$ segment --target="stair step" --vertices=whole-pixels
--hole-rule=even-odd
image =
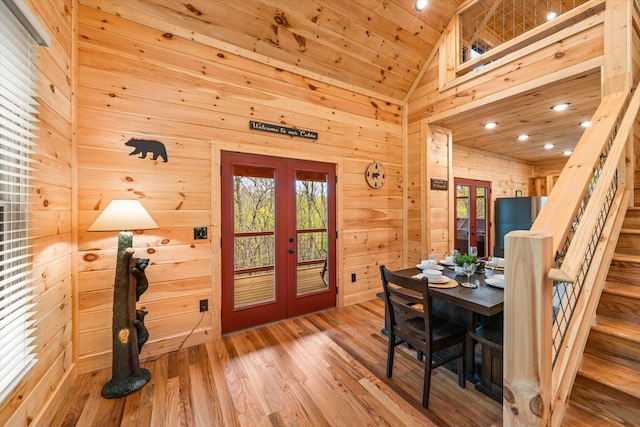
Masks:
[[[632,322],[628,322],[608,316],[598,314],[592,326],[585,349],[585,354],[589,354],[604,360],[610,365],[617,364],[628,369],[640,371],[640,324]],[[640,388],[638,391],[640,399]]]
[[[635,341],[640,343],[640,324],[633,322],[622,321],[608,316],[603,316],[597,315],[594,323],[592,326],[592,330],[597,330],[610,335]]]
[[[602,292],[601,298],[598,306],[597,313],[601,315],[605,315],[623,321],[634,322],[640,325],[640,285],[636,284],[613,281],[608,280]]]
[[[603,290],[603,293],[611,294],[627,298],[636,299],[640,299],[640,284],[633,283],[629,283],[613,281],[607,281]]]
[[[599,383],[608,388],[622,393],[638,400],[638,405],[633,408],[640,408],[640,372],[625,367],[612,364],[601,358],[587,354],[583,356],[582,364],[577,375],[590,379]]]
[[[561,425],[564,427],[604,426],[620,427],[624,425],[609,419],[604,419],[575,403],[570,401],[566,409],[564,417]]]
[[[635,208],[628,208],[623,224],[623,228],[640,228],[640,209],[633,207]]]
[[[640,250],[640,227],[636,228],[625,228],[621,229],[617,243],[615,251],[618,254],[623,254],[632,255],[637,254]]]
[[[621,234],[638,235],[640,235],[640,228],[630,228],[623,227],[620,231]]]
[[[613,260],[621,262],[629,263],[634,264],[640,264],[640,255],[626,254],[616,252],[613,256]]]
[[[584,353],[582,364],[575,381],[571,396],[571,400],[577,404],[589,410],[589,412],[625,425],[640,425],[640,419],[638,409],[640,405],[640,373],[632,369],[610,363],[606,360]]]
[[[637,277],[640,278],[640,256],[636,255],[626,254],[614,253],[610,266],[607,280],[623,283],[628,283]]]

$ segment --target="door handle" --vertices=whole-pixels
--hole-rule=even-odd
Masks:
[[[294,252],[295,254],[295,248],[289,248],[289,253],[293,254]]]

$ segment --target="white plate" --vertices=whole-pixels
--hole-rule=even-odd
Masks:
[[[444,270],[444,267],[441,266],[436,264],[436,265],[431,266],[427,267],[423,267],[422,264],[417,264],[416,266],[417,268],[422,270],[425,269]]]
[[[440,278],[434,281],[430,280],[429,279],[429,283],[439,284],[443,284],[448,282],[449,281],[449,277],[442,275],[444,276],[440,276]],[[419,279],[426,278],[428,278],[423,273],[419,273],[416,275],[412,277],[414,277]]]
[[[439,284],[443,284],[448,282],[449,281],[449,277],[445,276],[441,276],[436,280],[429,280],[429,283]]]
[[[440,260],[439,263],[445,266],[450,267],[452,267],[456,264],[451,263],[447,263],[447,261],[445,260]]]
[[[495,278],[491,277],[487,277],[489,278],[485,278],[485,283],[487,284],[495,287],[504,289],[504,281],[496,281]]]

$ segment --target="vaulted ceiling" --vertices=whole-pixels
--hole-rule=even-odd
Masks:
[[[109,0],[123,8],[135,10],[145,17],[145,23],[165,31],[191,35],[194,40],[316,79],[339,85],[364,94],[400,102],[405,99],[437,43],[446,25],[464,0],[430,0],[426,9],[418,13],[414,8],[414,0],[193,0],[187,2],[172,0]],[[442,120],[440,124],[453,130],[455,143],[473,146],[535,162],[556,154],[514,144],[513,133],[522,132],[539,135],[538,142],[552,134],[558,150],[572,149],[583,130],[563,128],[568,122],[592,116],[599,100],[600,88],[599,78],[593,77],[576,81],[568,86],[552,85],[522,96],[493,105],[488,105],[460,117]],[[572,101],[572,109],[563,116],[553,115],[547,104],[551,97],[567,92],[567,88],[580,86],[581,101]],[[500,123],[500,128],[485,138],[484,134],[469,126],[471,119],[481,124],[492,119]],[[79,0],[83,2],[99,4],[99,0]],[[518,130],[525,123],[527,129]]]
[[[413,0],[191,0],[187,2],[172,0],[111,0],[125,8],[135,9],[154,26],[164,23],[172,27],[191,31],[195,39],[204,43],[215,41],[219,48],[224,44],[242,55],[289,70],[349,85],[355,89],[402,101],[409,90],[448,22],[463,0],[430,0],[428,8],[420,13],[415,10]],[[95,0],[86,1],[100,5]]]

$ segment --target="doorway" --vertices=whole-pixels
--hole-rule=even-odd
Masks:
[[[491,182],[460,178],[455,178],[455,248],[461,253],[469,253],[469,247],[477,247],[479,258],[488,256],[490,245],[489,239],[490,233],[490,224],[491,186]]]
[[[335,251],[336,228],[335,213],[335,165],[325,163],[230,152],[223,152],[221,156],[222,170],[221,184],[222,256],[222,332],[227,333],[336,306]]]

